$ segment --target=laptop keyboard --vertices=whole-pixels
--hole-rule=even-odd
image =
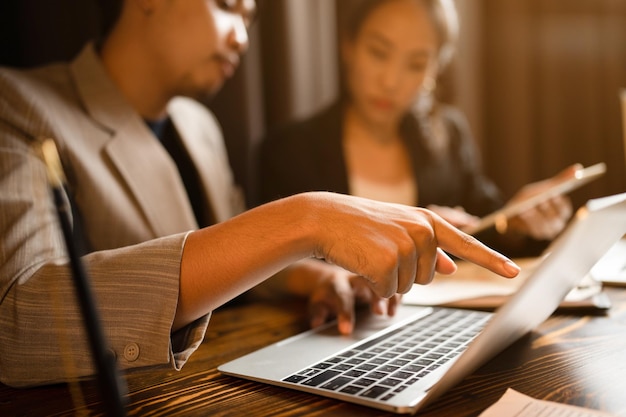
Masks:
[[[482,312],[448,309],[436,309],[432,314],[422,317],[373,339],[361,343],[287,377],[282,381],[373,399],[386,401],[429,374],[460,354],[485,325],[491,314]]]

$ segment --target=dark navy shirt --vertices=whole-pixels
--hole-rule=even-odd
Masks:
[[[188,153],[184,147],[180,137],[171,119],[169,117],[155,121],[146,120],[146,123],[173,159],[181,176],[197,222],[200,227],[208,226],[207,211],[205,206],[204,193],[203,189],[201,185],[198,173],[194,166]]]

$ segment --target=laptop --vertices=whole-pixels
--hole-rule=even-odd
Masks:
[[[368,315],[358,319],[353,334],[348,336],[338,334],[335,322],[304,332],[248,354],[217,367],[224,374],[303,391],[401,414],[415,413],[444,393],[501,351],[540,324],[552,314],[565,296],[590,270],[596,263],[626,232],[626,193],[590,201],[578,211],[564,232],[550,245],[541,261],[519,289],[508,301],[494,312],[419,306],[401,305],[395,317]]]

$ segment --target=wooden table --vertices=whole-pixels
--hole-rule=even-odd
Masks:
[[[626,289],[612,288],[607,290],[614,306],[606,315],[589,316],[556,314],[531,333],[518,341],[423,411],[420,416],[477,416],[511,387],[532,397],[607,411],[617,416],[626,416]],[[258,303],[228,307],[215,312],[204,342],[182,371],[142,370],[124,374],[129,390],[128,415],[145,416],[342,416],[374,416],[393,415],[381,411],[309,394],[221,375],[216,369],[218,365],[248,352],[307,329],[306,308],[294,302],[281,305]],[[86,382],[72,387],[81,394],[73,398],[69,385],[59,385],[28,389],[14,389],[0,385],[0,416],[32,416],[95,415],[103,413],[95,383]]]

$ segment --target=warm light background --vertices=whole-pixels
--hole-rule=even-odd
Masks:
[[[575,205],[580,205],[589,198],[626,191],[626,173],[619,90],[626,87],[626,0],[457,0],[461,14],[462,34],[458,57],[445,80],[445,98],[465,110],[483,154],[485,170],[509,196],[525,183],[553,175],[568,164],[579,162],[588,165],[603,161],[609,166],[607,176],[573,193]],[[339,87],[337,48],[338,28],[350,2],[360,0],[261,0],[261,16],[252,29],[252,46],[237,74],[210,105],[223,125],[236,178],[254,193],[253,149],[267,131],[298,117],[305,117],[334,99]],[[71,57],[79,48],[84,39],[97,33],[103,20],[98,4],[108,0],[3,0],[0,6],[0,63],[27,66],[59,58]]]

